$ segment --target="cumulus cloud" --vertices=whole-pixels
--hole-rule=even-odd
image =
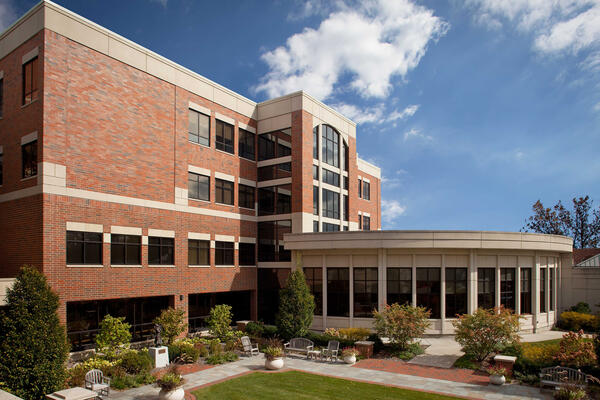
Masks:
[[[350,104],[343,103],[339,103],[332,106],[335,109],[358,124],[369,123],[383,124],[383,123],[406,119],[414,115],[419,108],[419,105],[410,105],[402,110],[393,110],[392,112],[386,113],[386,108],[384,103],[381,103],[375,106],[363,108]]]
[[[6,0],[0,0],[0,32],[2,32],[6,29],[13,23],[17,20],[17,15],[10,1]]]
[[[436,40],[447,32],[449,25],[438,17],[433,15],[433,11],[410,0],[367,0],[350,6],[341,2],[335,3],[334,10],[320,24],[316,29],[308,28],[288,38],[285,45],[263,53],[261,57],[268,65],[269,71],[253,89],[256,92],[264,92],[273,97],[304,89],[320,100],[328,99],[336,90],[353,91],[364,97],[384,98],[390,93],[392,77],[405,78],[408,72],[416,67],[425,53],[430,42]]]
[[[432,137],[421,132],[421,130],[414,128],[413,128],[404,133],[404,141],[415,139],[429,142],[430,141],[434,141]]]
[[[382,219],[388,223],[392,222],[401,216],[405,214],[406,210],[406,207],[402,205],[396,200],[388,200],[382,199],[381,204]]]

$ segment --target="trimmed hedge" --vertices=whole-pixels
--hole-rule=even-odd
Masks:
[[[582,329],[587,332],[592,332],[597,329],[600,322],[598,317],[594,315],[590,314],[572,311],[567,311],[560,314],[559,320],[557,325],[561,328],[566,330],[573,331],[578,331]]]
[[[153,361],[149,354],[145,351],[136,351],[134,350],[126,352],[120,356],[120,366],[129,374],[135,375],[139,374],[143,372],[146,373],[153,369]]]

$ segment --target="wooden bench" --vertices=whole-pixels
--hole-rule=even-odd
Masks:
[[[565,385],[573,385],[582,388],[586,386],[589,379],[589,376],[581,371],[566,367],[557,366],[553,367],[549,367],[541,369],[540,376],[540,380],[541,386],[548,386],[559,387]]]
[[[284,344],[284,349],[286,353],[292,352],[305,353],[308,357],[308,352],[314,350],[314,344],[311,340],[304,338],[292,338],[289,342]]]

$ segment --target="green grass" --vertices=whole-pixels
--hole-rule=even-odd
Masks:
[[[297,371],[279,373],[254,373],[203,388],[193,392],[197,400],[212,399],[250,399],[264,400],[295,399],[337,399],[341,400],[360,399],[392,399],[415,400],[432,400],[457,399],[452,397],[384,386],[321,376]]]

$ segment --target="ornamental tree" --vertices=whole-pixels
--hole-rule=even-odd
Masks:
[[[98,351],[104,354],[109,358],[115,358],[119,352],[120,348],[127,348],[131,340],[130,325],[126,322],[124,317],[112,317],[111,315],[107,314],[100,323],[100,329],[95,339]]]
[[[223,341],[227,340],[231,337],[232,309],[231,305],[224,304],[213,306],[213,308],[210,311],[209,317],[207,321],[211,335],[217,337]]]
[[[33,267],[23,266],[12,288],[7,290],[7,303],[5,309],[0,312],[0,381],[5,389],[26,400],[38,400],[53,392],[63,388],[66,376],[65,367],[69,349],[64,326],[60,324],[57,312],[59,304],[59,298],[51,289],[42,273]]]
[[[401,305],[397,303],[390,305],[386,305],[382,311],[373,311],[374,323],[374,329],[380,337],[387,337],[393,345],[397,347],[401,350],[406,350],[415,339],[423,335],[430,324],[429,321],[430,311],[423,307],[416,307],[406,304]]]
[[[585,340],[583,336],[583,329],[578,332],[569,332],[564,335],[560,341],[558,353],[554,356],[554,360],[558,362],[562,366],[578,368],[595,365],[597,360],[593,341]]]
[[[287,339],[295,337],[302,337],[306,336],[312,323],[315,306],[314,298],[306,282],[302,268],[297,267],[288,277],[285,287],[280,290],[280,298],[279,311],[276,317],[276,323],[280,335]]]
[[[170,307],[170,308],[163,310],[159,316],[152,321],[162,327],[162,337],[164,337],[166,345],[172,344],[174,340],[186,330],[185,315],[184,310],[174,308]]]

